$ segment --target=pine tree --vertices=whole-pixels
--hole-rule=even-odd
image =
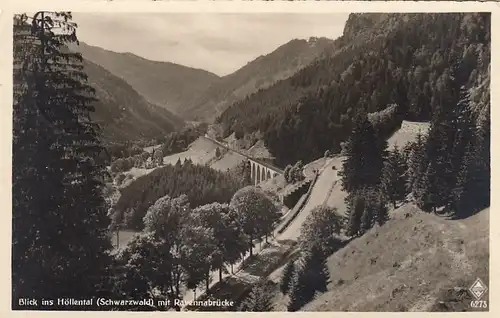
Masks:
[[[110,272],[111,260],[108,251],[112,248],[108,233],[109,220],[105,201],[102,195],[103,181],[106,171],[99,157],[103,150],[98,138],[99,130],[90,118],[93,107],[93,89],[87,84],[80,54],[67,52],[66,44],[76,41],[76,25],[71,22],[71,14],[67,12],[37,12],[31,20],[25,15],[15,15],[14,36],[14,82],[13,199],[13,239],[12,260],[13,308],[18,308],[17,297],[43,298],[87,298],[99,296],[110,297]],[[65,308],[57,306],[52,309]]]
[[[346,234],[349,236],[353,236],[358,235],[361,228],[361,221],[365,208],[365,201],[363,197],[357,194],[352,194],[354,195],[350,195],[346,198],[347,202],[348,215],[347,218]]]
[[[308,288],[308,283],[306,280],[306,275],[303,274],[304,268],[304,262],[305,261],[301,260],[297,269],[294,273],[290,283],[289,292],[289,302],[287,306],[287,311],[292,312],[297,311],[309,301]]]
[[[248,297],[245,299],[240,308],[241,311],[260,312],[267,312],[272,311],[274,306],[272,302],[273,294],[269,284],[266,279],[261,279],[252,289]]]
[[[326,292],[329,279],[329,273],[326,264],[325,256],[321,249],[314,244],[310,249],[305,251],[300,260],[299,265],[293,276],[289,290],[290,300],[288,306],[288,311],[296,311],[312,300],[315,296],[317,292]]]
[[[389,154],[388,158],[384,163],[384,167],[382,181],[382,188],[386,199],[392,203],[394,208],[396,208],[396,201],[403,200],[406,194],[405,187],[405,180],[404,176],[405,172],[405,167],[403,163],[403,159],[401,153],[396,145],[393,150]]]
[[[419,191],[421,191],[421,182],[427,168],[429,158],[428,160],[427,154],[425,148],[425,144],[426,140],[421,134],[417,134],[416,141],[412,144],[408,160],[406,178],[406,186],[407,192],[412,193],[413,199],[418,200],[419,195]]]
[[[385,203],[381,194],[380,194],[378,198],[378,200],[376,208],[376,223],[381,226],[382,225],[386,223],[389,219],[388,209]]]
[[[321,248],[317,245],[313,245],[309,250],[304,252],[305,266],[304,271],[307,277],[309,284],[311,292],[311,299],[313,298],[316,292],[326,292],[329,279],[329,273],[326,264],[326,256]]]
[[[286,265],[283,271],[283,273],[280,282],[280,289],[283,294],[287,294],[288,291],[290,286],[290,283],[293,277],[295,270],[295,264],[293,260],[290,260]]]
[[[373,207],[372,202],[368,202],[363,212],[361,219],[361,224],[360,228],[362,233],[364,233],[373,227],[373,220],[375,216],[374,209],[373,210],[374,206]]]
[[[484,131],[488,129],[488,123],[481,123],[476,128],[474,122],[470,104],[471,103],[469,94],[463,89],[461,99],[457,106],[456,115],[456,126],[457,126],[453,151],[453,166],[457,167],[455,183],[453,190],[453,209],[456,217],[463,217],[473,213],[476,208],[482,208],[489,205],[489,178],[490,174],[489,169],[489,141],[486,146],[488,150],[485,152],[483,147],[480,145],[484,139]],[[486,137],[489,138],[489,131]]]
[[[431,161],[428,165],[427,169],[422,179],[421,184],[419,188],[419,195],[416,202],[419,207],[424,210],[428,211],[432,210],[432,212],[436,213],[436,209],[439,205],[438,194],[439,196],[438,183],[440,181],[438,178],[438,174],[436,170],[434,161]]]
[[[471,208],[474,204],[474,199],[471,195],[475,191],[471,188],[474,184],[474,175],[476,164],[474,161],[477,157],[470,142],[466,149],[460,169],[456,179],[456,184],[453,190],[453,199],[454,211],[456,216],[463,216],[467,215]]]
[[[343,162],[343,168],[340,173],[343,190],[352,193],[364,187],[376,186],[380,183],[384,160],[386,153],[387,142],[378,137],[372,125],[366,116],[359,116],[356,121],[352,132],[345,148],[345,154],[346,158]]]

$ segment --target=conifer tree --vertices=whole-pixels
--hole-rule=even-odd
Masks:
[[[418,194],[421,189],[421,181],[425,172],[427,168],[428,163],[428,159],[425,147],[426,138],[425,138],[419,133],[416,138],[416,141],[411,145],[411,149],[409,155],[407,167],[406,180],[406,186],[407,192],[412,193],[414,199],[417,200],[420,194]]]
[[[404,176],[406,171],[403,163],[403,159],[398,147],[396,145],[393,150],[389,154],[388,158],[384,163],[384,167],[382,181],[382,188],[386,199],[392,203],[394,208],[396,208],[396,202],[404,199],[406,193],[405,188],[405,180]]]
[[[316,292],[326,292],[329,279],[329,274],[328,270],[326,266],[326,256],[321,248],[317,245],[313,245],[310,249],[304,253],[305,264],[304,271],[307,277],[309,284],[311,292],[311,299],[313,298]]]
[[[479,158],[474,151],[472,145],[469,143],[466,148],[462,163],[458,175],[457,173],[456,183],[453,192],[453,201],[454,211],[456,216],[466,216],[475,203],[473,196],[475,192],[473,188],[476,175],[475,175],[477,164],[475,161]]]
[[[273,305],[272,301],[273,295],[271,287],[266,279],[260,279],[257,283],[252,289],[248,297],[245,299],[240,308],[241,311],[260,312],[268,312],[273,310]]]
[[[109,219],[102,189],[106,169],[98,159],[103,150],[98,137],[100,131],[90,118],[93,107],[93,89],[88,85],[80,54],[67,52],[66,43],[77,42],[76,26],[71,20],[71,12],[38,12],[31,19],[24,15],[16,15],[14,21],[14,77],[13,182],[13,237],[12,260],[13,309],[18,307],[17,297],[43,298],[87,298],[99,296],[109,297],[110,289],[111,243],[108,234]],[[64,308],[56,305],[53,309]]]
[[[383,199],[382,194],[379,194],[378,198],[378,202],[376,208],[376,223],[381,226],[382,225],[386,223],[389,219],[388,209]]]
[[[293,277],[295,270],[295,264],[293,260],[290,260],[286,265],[283,271],[283,273],[280,282],[280,289],[283,294],[287,294],[288,291],[290,286],[290,283]]]
[[[431,161],[428,165],[427,169],[421,181],[421,185],[419,187],[419,191],[417,192],[419,195],[416,202],[418,206],[422,209],[426,211],[431,211],[436,213],[436,208],[439,206],[440,202],[438,199],[439,191],[437,182],[439,182],[438,175],[436,170],[434,161]]]
[[[290,283],[289,292],[289,302],[287,306],[287,311],[293,312],[297,311],[309,301],[308,288],[308,283],[306,280],[306,275],[303,274],[304,268],[304,262],[302,258],[299,262],[298,267],[295,271]]]
[[[347,219],[346,234],[349,236],[354,236],[358,234],[361,228],[361,221],[365,208],[365,202],[364,198],[357,193],[350,195],[346,198],[348,211],[347,215]]]
[[[375,216],[373,203],[371,202],[367,202],[367,204],[365,208],[361,217],[361,224],[360,229],[362,233],[364,233],[370,229],[373,225],[373,221]]]
[[[293,276],[289,290],[290,300],[288,306],[288,311],[296,311],[312,300],[315,296],[317,292],[326,292],[329,279],[329,273],[326,264],[325,256],[322,250],[317,245],[313,245],[311,248],[305,251],[300,260],[299,265]]]
[[[379,185],[381,178],[381,173],[383,168],[383,164],[386,153],[387,142],[378,137],[372,125],[366,116],[359,116],[356,120],[355,124],[349,139],[346,144],[345,153],[346,158],[343,162],[343,170],[340,172],[343,191],[344,190],[351,194],[360,188]]]
[[[456,169],[456,177],[454,186],[452,191],[453,197],[452,206],[456,216],[461,217],[468,215],[478,208],[482,208],[489,205],[489,142],[486,146],[487,151],[485,152],[485,147],[480,146],[485,136],[484,131],[488,130],[489,122],[483,122],[476,126],[472,114],[470,96],[465,90],[462,90],[462,97],[457,106],[456,115],[456,129],[455,142],[453,150],[453,164]],[[489,132],[486,136],[489,141]]]

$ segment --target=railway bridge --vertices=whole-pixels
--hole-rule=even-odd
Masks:
[[[274,166],[270,163],[260,159],[253,158],[245,154],[238,150],[232,148],[228,145],[216,140],[212,138],[205,134],[205,137],[220,146],[228,150],[238,154],[244,157],[248,162],[250,166],[251,170],[251,176],[252,182],[256,185],[267,180],[283,174],[282,170]]]

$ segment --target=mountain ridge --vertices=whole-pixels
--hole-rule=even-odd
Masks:
[[[95,103],[95,112],[91,115],[96,122],[102,127],[104,141],[121,141],[145,139],[149,139],[161,136],[176,130],[184,126],[184,121],[167,110],[148,102],[126,82],[113,74],[101,66],[85,59],[83,59],[84,69],[87,74],[89,85],[94,88],[97,99]]]
[[[328,52],[334,44],[334,40],[324,37],[311,37],[307,39],[293,39],[279,46],[271,52],[261,55],[247,63],[232,73],[223,76],[219,76],[203,69],[186,66],[170,62],[154,61],[130,52],[117,52],[81,42],[79,46],[73,46],[72,50],[81,53],[84,58],[96,64],[101,66],[128,83],[148,101],[167,109],[186,120],[199,120],[211,122],[231,104],[245,98],[259,90],[265,89],[280,80],[290,77],[302,68],[308,65]]]
[[[125,53],[119,53],[99,47],[80,42],[80,44],[71,46],[72,51],[81,53],[84,58],[102,67],[128,83],[132,87],[149,102],[162,107],[178,115],[187,103],[188,104],[193,96],[199,94],[213,81],[219,79],[219,76],[208,71],[185,66],[169,62],[153,61],[147,59],[129,52]]]
[[[261,89],[265,89],[277,82],[294,74],[303,67],[311,63],[316,59],[326,53],[332,46],[335,41],[325,37],[311,37],[308,39],[293,39],[288,42],[281,45],[268,54],[262,55],[249,62],[234,72],[224,76],[210,85],[208,89],[187,108],[186,112],[196,114],[195,120],[201,118],[211,122],[215,119],[215,117],[227,109],[232,103],[245,98]]]

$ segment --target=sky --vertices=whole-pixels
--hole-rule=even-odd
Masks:
[[[312,36],[335,39],[342,35],[347,13],[309,14],[291,13],[242,13],[238,14],[220,13],[73,13],[73,21],[78,24],[77,35],[80,41],[116,52],[129,52],[150,60],[165,61],[206,70],[222,76],[233,72],[259,56],[267,54],[294,38],[306,39]]]

